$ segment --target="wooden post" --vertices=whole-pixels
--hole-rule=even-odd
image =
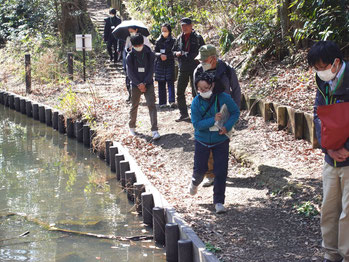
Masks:
[[[150,193],[145,192],[141,194],[142,202],[142,209],[143,223],[148,225],[152,226],[153,220],[152,216],[153,218],[152,212],[154,205],[153,195]]]
[[[47,125],[48,126],[52,126],[52,110],[51,108],[47,108],[46,110],[45,108],[45,121]]]
[[[41,123],[45,123],[46,118],[45,113],[45,106],[43,105],[39,105],[39,120]]]
[[[178,260],[178,248],[179,232],[179,228],[178,224],[174,223],[167,223],[165,227],[165,234],[166,254],[166,260],[169,262],[177,262]]]
[[[25,98],[21,98],[20,101],[20,111],[22,114],[26,114],[26,99]]]
[[[145,192],[145,188],[144,184],[140,183],[135,183],[133,184],[134,190],[134,202],[136,207],[136,211],[140,214],[142,213],[142,203],[141,194]]]
[[[69,79],[72,80],[73,80],[73,72],[74,74],[73,69],[73,53],[69,52],[68,53],[68,69]]]
[[[106,164],[109,165],[110,163],[109,149],[113,144],[111,140],[106,140],[105,143],[105,156]]]
[[[31,93],[31,61],[30,54],[25,54],[25,71],[26,75],[25,79],[26,83],[26,93],[29,94]]]
[[[73,138],[75,137],[74,130],[74,123],[72,118],[67,118],[66,122],[67,126],[66,129],[67,127],[67,135],[69,138]]]
[[[295,139],[302,139],[303,137],[303,131],[304,117],[304,113],[302,112],[295,112],[295,131],[294,136],[295,134]]]
[[[78,142],[81,143],[83,142],[83,125],[84,125],[82,121],[76,121],[75,124],[75,135],[77,139]]]
[[[287,111],[286,107],[282,106],[279,106],[277,109],[277,118],[278,130],[281,130],[287,127]]]
[[[249,98],[248,102],[248,106],[249,114],[250,116],[254,116],[257,115],[257,99],[255,98]]]
[[[26,114],[28,117],[32,117],[32,102],[30,101],[26,101]]]
[[[269,102],[265,102],[264,105],[264,120],[267,121],[273,120],[273,113],[274,111],[273,104]]]
[[[111,172],[116,172],[115,155],[118,154],[118,147],[116,146],[110,146],[109,149],[110,165]]]
[[[87,125],[83,125],[83,143],[86,147],[90,148],[90,126],[86,124]]]
[[[193,252],[192,241],[190,240],[179,240],[178,243],[178,262],[192,262],[193,260]]]
[[[136,183],[136,177],[135,172],[131,171],[126,171],[125,174],[125,187],[128,199],[131,201],[134,201],[134,189],[133,184]]]
[[[128,161],[126,160],[122,160],[122,162],[121,160],[119,164],[120,170],[120,182],[122,186],[122,188],[125,188],[126,184],[125,173],[130,170],[130,166]]]
[[[160,207],[154,207],[153,210],[153,234],[155,242],[161,244],[161,245],[165,245],[165,227],[166,223],[165,218],[165,212],[164,208]]]
[[[116,154],[114,158],[116,177],[117,180],[119,181],[121,178],[120,166],[120,162],[124,160],[125,159],[123,154]]]

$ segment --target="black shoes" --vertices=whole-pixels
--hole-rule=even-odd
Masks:
[[[180,116],[180,118],[175,120],[176,122],[180,122],[184,121],[189,122],[190,121],[190,117],[188,115],[186,116]]]

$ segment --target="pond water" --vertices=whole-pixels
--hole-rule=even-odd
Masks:
[[[91,237],[63,232],[49,231],[47,226],[54,226],[58,228],[104,235],[127,236],[152,235],[151,229],[144,227],[140,217],[134,213],[132,203],[128,201],[127,197],[110,171],[109,167],[81,144],[34,120],[0,105],[0,261],[55,261],[59,262],[78,261],[136,261],[165,261],[164,250],[150,241],[137,241],[127,242]]]

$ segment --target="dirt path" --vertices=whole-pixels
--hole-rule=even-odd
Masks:
[[[215,215],[212,203],[212,188],[201,188],[194,198],[187,193],[187,187],[192,173],[194,144],[193,135],[193,126],[189,123],[178,123],[174,121],[179,115],[178,110],[167,108],[158,110],[159,130],[162,138],[154,144],[150,142],[150,126],[148,112],[143,99],[138,113],[137,130],[140,136],[133,138],[128,135],[127,121],[128,123],[129,105],[124,101],[127,97],[122,67],[111,67],[108,62],[101,62],[100,67],[88,84],[75,83],[73,89],[85,98],[90,97],[91,89],[96,93],[92,102],[97,111],[99,127],[104,129],[103,136],[120,141],[129,148],[130,152],[138,162],[144,172],[158,189],[194,229],[203,241],[221,249],[216,255],[223,261],[321,261],[321,238],[319,228],[319,216],[309,218],[297,213],[294,206],[307,201],[317,204],[321,202],[321,176],[322,156],[320,151],[311,149],[311,145],[301,140],[296,140],[284,131],[277,131],[276,123],[265,123],[261,118],[248,116],[247,112],[243,112],[231,141],[231,150],[226,197],[227,214]],[[38,93],[31,98],[56,106],[61,91],[45,89],[46,93]],[[99,21],[106,16],[108,10],[102,0],[90,1],[89,12],[94,15],[94,19]],[[190,103],[191,95],[187,93],[187,103]]]

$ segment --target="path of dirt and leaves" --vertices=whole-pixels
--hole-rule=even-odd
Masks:
[[[129,150],[150,180],[193,228],[203,241],[220,250],[215,254],[223,261],[321,261],[321,241],[318,212],[321,201],[321,178],[322,154],[320,150],[311,148],[310,144],[302,140],[296,140],[285,131],[278,131],[275,123],[271,122],[265,123],[261,117],[248,116],[248,112],[243,111],[232,138],[226,196],[227,214],[216,215],[212,203],[212,188],[200,188],[198,194],[193,197],[188,194],[187,187],[192,174],[194,141],[192,124],[186,122],[176,123],[175,119],[179,116],[178,110],[167,108],[158,110],[159,131],[162,137],[159,141],[152,142],[148,112],[143,98],[138,114],[138,137],[129,137],[127,124],[130,106],[125,102],[127,95],[121,66],[111,66],[104,58],[95,75],[91,76],[87,84],[75,80],[72,89],[78,93],[80,101],[89,101],[97,114],[97,122],[100,138],[121,141]],[[268,95],[279,101],[300,101],[304,110],[310,106],[314,93],[312,80],[304,77],[303,68],[289,68],[271,63],[262,66],[266,69],[252,80],[241,81],[243,89],[252,92],[264,92],[267,87],[254,90],[250,83],[272,83],[274,91]],[[57,105],[64,92],[62,88],[36,88],[30,98],[47,104]],[[108,9],[99,1],[93,1],[88,10],[97,20],[107,15]],[[24,94],[24,84],[12,84],[8,79],[9,90]],[[187,104],[191,102],[192,96],[187,92]]]

